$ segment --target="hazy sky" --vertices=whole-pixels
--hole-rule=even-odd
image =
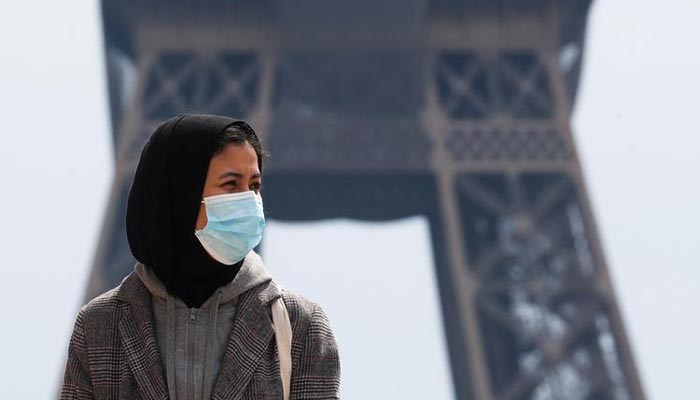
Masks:
[[[695,383],[700,357],[700,325],[695,308],[700,302],[700,264],[697,259],[700,192],[697,175],[700,170],[698,95],[700,91],[700,2],[696,0],[610,0],[594,2],[588,33],[585,65],[573,126],[604,248],[647,394],[655,400],[700,398],[700,391]],[[0,3],[0,113],[4,129],[0,157],[0,181],[3,185],[0,241],[4,261],[0,269],[0,306],[3,317],[0,350],[2,356],[0,398],[51,398],[63,367],[66,347],[101,226],[113,172],[108,126],[101,32],[96,1],[76,0],[70,2],[8,1]],[[425,283],[409,289],[427,300],[423,307],[435,311],[436,301],[431,274],[424,268],[431,247],[419,238],[426,237],[424,222],[419,218],[378,226],[341,220],[318,225],[270,224],[265,262],[283,278],[286,255],[311,243],[331,246],[316,259],[332,259],[344,250],[323,238],[323,232],[334,232],[357,243],[370,236],[362,255],[392,254],[378,261],[391,266],[385,273],[412,273]],[[426,328],[405,340],[425,339],[438,353],[444,344],[438,328]],[[350,312],[331,302],[330,295],[309,286],[304,291],[338,313]],[[330,313],[339,338],[362,334]],[[441,359],[434,359],[434,383],[448,394],[450,382],[440,378]],[[400,233],[402,238],[379,250],[368,243],[394,238]],[[370,379],[361,370],[348,370],[348,380]],[[417,241],[410,254],[399,251],[406,244],[402,240]],[[396,296],[401,305],[412,300],[409,290]],[[403,342],[375,344],[399,352]],[[403,310],[398,310],[387,323],[400,322]],[[434,351],[419,356],[430,360]]]

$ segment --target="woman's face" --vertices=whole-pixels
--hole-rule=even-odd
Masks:
[[[209,166],[202,195],[204,197],[220,194],[242,192],[250,190],[260,193],[262,183],[257,161],[257,156],[252,146],[247,141],[241,144],[232,143],[225,146],[222,152],[212,157]],[[205,205],[201,202],[195,227],[198,231],[206,226],[207,222]]]

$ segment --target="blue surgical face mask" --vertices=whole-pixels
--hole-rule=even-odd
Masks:
[[[262,198],[252,190],[246,192],[217,195],[205,197],[202,202],[205,206],[207,218],[207,224],[202,230],[195,230],[195,235],[211,257],[223,264],[232,265],[244,258],[248,252],[260,243],[265,222],[263,211]]]

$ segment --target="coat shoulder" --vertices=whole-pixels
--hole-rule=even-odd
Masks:
[[[320,330],[326,332],[332,337],[332,330],[329,318],[325,310],[319,303],[297,293],[291,292],[284,290],[281,294],[289,315],[291,324],[294,332],[299,332],[303,334],[298,337],[302,337],[309,333],[313,333]]]
[[[304,320],[310,320],[316,308],[320,307],[319,304],[297,293],[284,290],[281,294],[285,304],[290,314],[290,318],[293,314],[297,317]]]
[[[133,279],[133,273],[131,273],[117,286],[97,296],[81,307],[78,318],[87,324],[100,324],[107,318],[113,318],[115,312],[119,310],[124,303],[124,288],[134,284]]]
[[[326,314],[324,308],[317,302],[297,293],[288,291],[285,289],[281,294],[284,302],[289,314],[292,324],[302,327],[306,327],[313,322],[321,318],[326,319]]]

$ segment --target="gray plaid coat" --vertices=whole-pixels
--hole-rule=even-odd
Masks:
[[[241,295],[229,340],[213,390],[212,399],[225,400],[282,399],[282,387],[277,353],[270,311],[270,303],[281,295],[288,310],[293,331],[292,356],[291,399],[338,399],[340,372],[338,349],[327,316],[319,305],[292,293],[280,292],[274,282],[269,281],[253,288]],[[68,357],[59,399],[168,399],[168,392],[155,334],[150,294],[133,271],[119,286],[97,297],[81,308],[77,316],[68,348]]]

